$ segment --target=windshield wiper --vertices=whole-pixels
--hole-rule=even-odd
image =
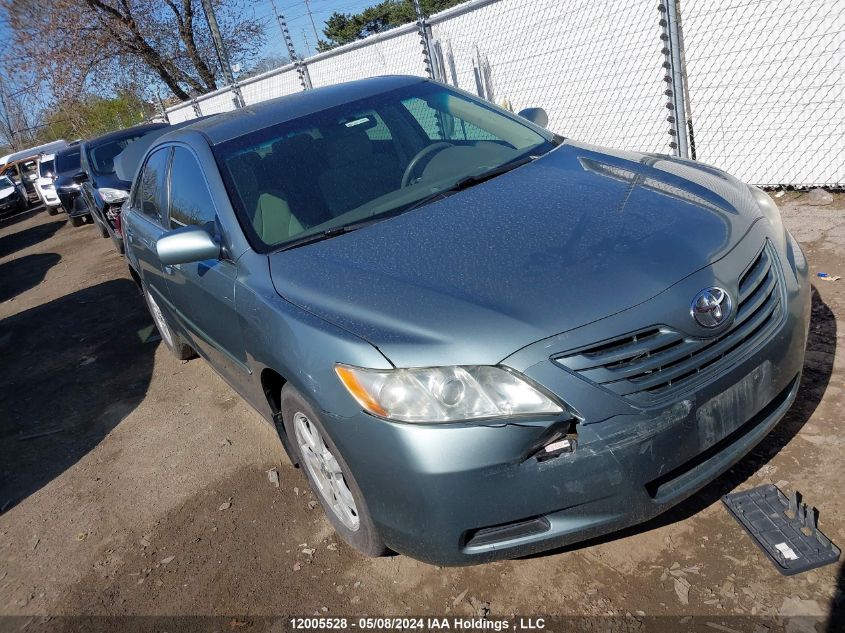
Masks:
[[[331,238],[350,232],[361,227],[354,225],[345,225],[328,229],[287,242],[277,250],[284,251]]]
[[[413,210],[435,201],[489,180],[530,162],[539,157],[535,155],[527,155],[501,165],[481,173],[463,178],[446,188],[439,190],[416,201],[401,209],[402,212]]]
[[[386,216],[379,216],[375,217],[370,217],[344,225],[330,228],[292,240],[282,245],[277,250],[284,251],[346,234],[382,220]]]
[[[478,174],[469,176],[459,180],[451,187],[444,191],[460,191],[492,179],[498,176],[531,162],[538,157],[535,155],[527,155]]]

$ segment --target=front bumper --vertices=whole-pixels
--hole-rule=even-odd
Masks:
[[[84,203],[77,204],[76,201],[81,195],[79,190],[65,191],[59,190],[58,196],[62,206],[69,217],[76,217],[89,215],[90,211]],[[84,202],[84,198],[81,200]]]
[[[0,213],[6,214],[17,210],[20,206],[20,201],[18,197],[11,199],[8,198],[0,201]]]
[[[434,564],[460,565],[531,554],[611,532],[652,518],[696,492],[735,463],[764,438],[788,410],[798,391],[809,322],[810,294],[805,258],[792,240],[785,251],[778,250],[785,286],[785,314],[779,328],[759,347],[695,388],[650,409],[638,408],[550,362],[560,341],[542,341],[503,361],[564,398],[583,418],[579,424],[576,450],[539,462],[534,454],[569,422],[562,419],[450,425],[412,425],[380,421],[363,413],[347,418],[324,412],[326,426],[354,474],[382,537],[392,549]]]

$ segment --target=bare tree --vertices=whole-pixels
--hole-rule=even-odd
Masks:
[[[41,122],[42,108],[36,103],[37,83],[30,78],[0,71],[0,144],[17,150],[28,144],[36,136]],[[0,67],[4,66],[0,60]]]
[[[148,84],[161,82],[179,99],[216,89],[220,70],[216,65],[212,46],[199,0],[54,0],[48,4],[26,0],[0,0],[9,15],[9,23],[14,33],[18,58],[41,64],[49,73],[54,94],[64,97],[78,93],[85,87],[111,88],[121,83],[129,75]],[[264,26],[249,13],[247,0],[214,0],[215,9],[231,59],[243,63],[253,60],[262,43],[264,34]]]

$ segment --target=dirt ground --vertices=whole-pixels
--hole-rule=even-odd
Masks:
[[[541,556],[465,568],[437,568],[400,555],[367,560],[338,540],[307,488],[304,476],[290,465],[274,432],[202,361],[177,362],[154,336],[152,323],[120,257],[92,225],[73,229],[64,219],[35,210],[0,224],[0,615],[35,617],[89,614],[200,615],[478,615],[503,616],[538,614],[703,615],[715,622],[732,615],[815,615],[794,630],[845,631],[845,582],[841,563],[792,577],[782,577],[722,507],[720,495],[768,482],[799,491],[820,510],[820,528],[841,547],[845,542],[845,426],[842,419],[845,380],[845,195],[826,206],[808,206],[806,194],[788,193],[779,199],[787,224],[807,251],[815,288],[811,331],[803,381],[796,405],[774,432],[734,469],[664,516],[627,532]],[[272,486],[265,471],[278,467],[281,487]],[[844,277],[834,283],[817,279],[820,270]]]

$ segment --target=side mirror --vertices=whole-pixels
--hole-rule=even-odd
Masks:
[[[541,127],[547,127],[548,123],[548,116],[545,110],[539,107],[532,107],[521,110],[518,115]]]
[[[160,262],[165,265],[170,265],[195,262],[218,258],[220,256],[221,248],[208,232],[201,228],[190,226],[166,232],[156,241],[155,249]]]
[[[77,184],[81,184],[88,181],[88,175],[86,171],[81,171],[73,175],[72,180]]]

